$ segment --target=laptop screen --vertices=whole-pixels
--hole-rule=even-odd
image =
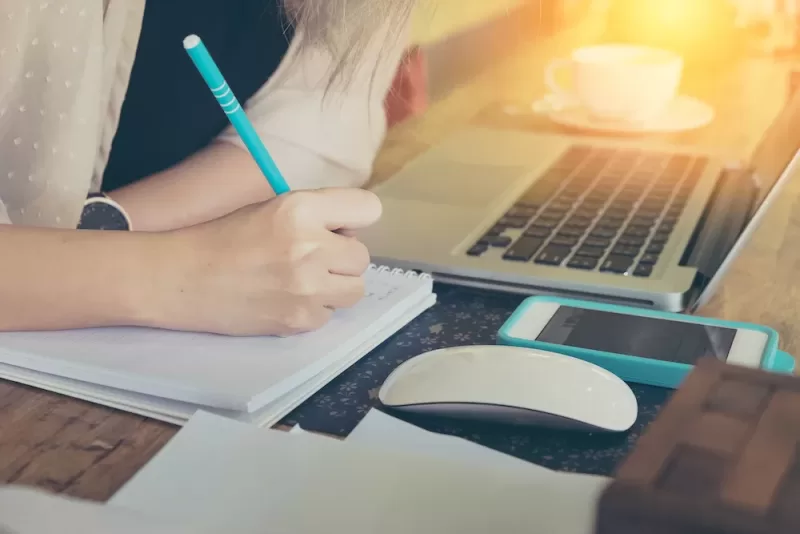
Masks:
[[[788,100],[786,107],[763,137],[750,163],[756,177],[758,190],[751,217],[762,204],[785,170],[792,160],[800,146],[800,90]]]
[[[690,311],[694,311],[708,303],[721,283],[731,264],[746,244],[750,236],[767,210],[766,201],[772,201],[780,191],[776,187],[785,184],[798,161],[798,151],[800,147],[800,90],[789,98],[785,107],[762,138],[749,164],[756,184],[755,198],[744,225],[736,240],[720,259],[718,266],[709,274],[710,278],[698,288],[699,294],[690,303]]]

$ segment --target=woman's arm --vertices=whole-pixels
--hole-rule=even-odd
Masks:
[[[159,262],[167,246],[163,235],[141,233],[58,230],[0,225],[0,249],[3,253],[0,263],[0,331],[25,330],[46,330],[113,325],[144,325],[152,322],[151,297],[157,280],[163,280],[168,273]]]
[[[114,325],[141,326],[240,335],[286,335],[319,328],[326,322],[333,309],[351,307],[364,296],[363,275],[369,264],[369,255],[364,245],[346,235],[372,224],[380,217],[380,201],[371,193],[357,189],[327,189],[319,191],[295,192],[241,210],[211,222],[172,232],[131,232],[58,230],[0,225],[0,331],[31,330],[53,330]]]
[[[272,190],[252,158],[246,150],[228,143],[215,143],[172,168],[110,193],[111,197],[124,207],[136,231],[162,231],[186,227],[221,217],[246,205],[267,200],[273,196]]]
[[[365,51],[353,68],[351,77],[329,85],[328,80],[334,61],[328,53],[319,49],[298,50],[295,39],[280,67],[268,83],[247,102],[246,107],[250,118],[268,149],[293,189],[312,189],[329,186],[361,186],[367,181],[386,130],[384,102],[402,57],[406,42],[406,32],[386,28],[376,33],[372,47]],[[268,199],[273,193],[233,129],[229,128],[212,145],[173,168],[111,193],[112,197],[126,208],[136,230],[155,231],[184,227],[213,219],[247,205]]]

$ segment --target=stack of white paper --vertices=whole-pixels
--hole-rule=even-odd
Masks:
[[[110,328],[54,332],[0,333],[0,377],[177,424],[183,424],[199,409],[263,426],[272,425],[434,303],[435,298],[430,277],[375,267],[365,274],[367,296],[353,309],[337,311],[328,325],[315,332],[289,338],[261,337],[237,338],[139,328]]]

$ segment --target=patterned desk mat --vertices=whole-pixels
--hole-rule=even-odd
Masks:
[[[346,436],[375,404],[378,389],[391,372],[407,359],[424,352],[444,347],[474,344],[495,344],[495,333],[524,298],[519,296],[440,285],[436,289],[439,299],[436,305],[332,382],[281,422],[288,425],[299,424],[306,430],[341,436]],[[654,418],[670,394],[670,390],[647,386],[631,385],[638,399],[640,412],[638,420],[629,432],[618,435],[553,430],[455,423],[431,418],[408,417],[404,419],[426,429],[462,437],[492,448],[555,470],[611,476],[616,467],[632,448],[642,431]]]

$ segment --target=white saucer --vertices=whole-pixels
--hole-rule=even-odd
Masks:
[[[598,132],[634,134],[661,133],[673,133],[696,129],[708,125],[714,118],[715,112],[711,106],[700,100],[686,95],[682,95],[675,98],[669,106],[658,116],[644,122],[615,121],[601,119],[593,116],[584,108],[580,105],[550,96],[534,104],[534,110],[544,113],[554,122],[567,127]]]

